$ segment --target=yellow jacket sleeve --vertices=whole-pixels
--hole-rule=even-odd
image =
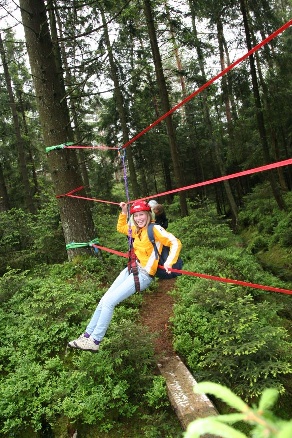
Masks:
[[[124,234],[128,235],[129,231],[129,225],[127,222],[127,215],[122,213],[120,213],[118,218],[117,227],[117,231],[123,234]],[[132,230],[133,232],[134,227],[130,227]]]
[[[171,266],[177,262],[182,246],[181,241],[177,238],[171,233],[167,231],[159,225],[155,225],[153,228],[153,232],[155,241],[159,254],[161,253],[163,246],[167,246],[171,248],[170,249],[168,257],[165,263]]]
[[[134,240],[133,247],[137,258],[141,267],[145,269],[150,275],[155,275],[158,265],[158,261],[155,257],[155,253],[153,245],[148,237],[147,228],[145,227],[140,230],[138,234],[135,226],[129,226],[126,215],[121,213],[118,218],[117,227],[117,231],[128,236],[130,228]],[[171,266],[177,261],[182,245],[180,240],[160,226],[158,225],[154,225],[153,230],[155,242],[159,253],[160,254],[164,245],[170,247],[169,254],[166,263]]]

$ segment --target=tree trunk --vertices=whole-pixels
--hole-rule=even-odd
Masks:
[[[168,0],[164,0],[165,7],[168,25],[169,29],[170,37],[170,41],[173,47],[173,52],[175,57],[177,68],[179,75],[179,80],[181,87],[183,99],[187,96],[185,79],[183,73],[183,69],[181,59],[179,52],[179,48],[175,37],[175,32],[174,28],[169,11]],[[185,114],[186,108],[184,105],[181,109],[182,114]]]
[[[221,156],[220,149],[217,141],[213,133],[213,128],[210,115],[209,107],[207,99],[207,90],[204,90],[201,94],[205,120],[207,130],[209,134],[210,142],[212,142],[215,152],[215,156],[219,169],[221,175],[224,176],[226,175],[226,171],[225,166],[223,160]],[[193,30],[195,37],[195,44],[197,53],[203,82],[207,82],[204,64],[204,56],[198,39],[195,18],[195,12],[192,4],[190,1],[190,5],[192,14],[192,20]],[[230,182],[227,180],[223,182],[232,217],[233,227],[235,228],[237,223],[238,215],[238,209],[234,197],[232,193]]]
[[[34,156],[33,152],[34,148],[29,141],[25,141],[25,146],[27,154],[29,164],[29,168],[33,184],[31,188],[31,195],[37,198],[33,200],[37,210],[41,206],[39,194],[40,194],[36,168],[34,160]],[[26,114],[23,102],[23,91],[18,89],[16,92],[21,120],[22,129],[27,139],[29,138],[29,134],[27,122]]]
[[[164,183],[165,191],[170,191],[173,189],[171,177],[171,173],[169,167],[169,159],[165,157],[165,154],[161,153],[157,156],[159,156],[164,177]],[[157,120],[161,115],[159,111],[158,102],[157,96],[152,91],[153,89],[151,77],[148,68],[145,73],[148,80],[149,87],[152,93],[152,102],[154,109]],[[152,166],[151,173],[153,174],[155,189],[156,193],[158,193],[156,177],[156,173],[157,163],[152,160],[151,165]],[[173,194],[166,195],[167,203],[171,203],[173,199]],[[143,49],[143,41],[144,40],[140,39],[140,43]]]
[[[166,113],[170,110],[170,104],[163,69],[161,58],[159,50],[151,5],[149,0],[144,0],[144,10],[146,18],[149,36],[150,40],[158,86],[161,102],[163,112]],[[176,140],[175,132],[171,114],[165,119],[167,130],[175,178],[178,187],[184,187],[184,178],[181,169],[178,150]],[[183,191],[179,193],[181,213],[183,217],[188,214],[186,198],[186,193]]]
[[[3,169],[1,163],[0,164],[0,212],[2,212],[6,211],[10,209],[10,204],[4,177],[3,173]]]
[[[253,92],[255,103],[258,128],[262,146],[264,160],[266,164],[271,163],[268,141],[267,140],[265,124],[260,96],[257,76],[253,53],[249,58]],[[274,197],[278,205],[281,210],[285,210],[286,206],[281,193],[277,184],[274,171],[268,171],[268,177]],[[248,50],[249,52],[252,48],[251,39],[249,26],[247,5],[245,0],[240,0],[240,4],[244,27],[245,30],[246,42]]]
[[[61,73],[64,69],[65,78],[67,84],[72,84],[73,80],[70,69],[68,65],[66,53],[64,45],[64,41],[63,34],[62,25],[56,4],[56,0],[50,0],[50,4],[51,8],[50,13],[50,24],[52,35],[53,45],[58,47],[57,54],[57,58],[59,61],[59,69]],[[88,155],[82,149],[76,150],[76,152],[81,175],[83,183],[86,189],[87,195],[88,197],[92,197],[91,194],[91,189],[88,174],[87,163],[88,159]],[[83,140],[79,129],[79,125],[77,113],[74,99],[72,99],[70,94],[69,99],[70,109],[75,129],[74,132],[74,139],[77,143]],[[60,36],[61,41],[60,46],[57,44],[58,40],[58,31]]]
[[[232,142],[234,141],[233,128],[231,109],[231,106],[229,97],[228,82],[227,75],[223,75],[221,79],[222,83],[222,96],[225,107],[225,113],[227,122],[227,126],[229,137]],[[221,71],[222,71],[226,68],[224,48],[224,40],[223,25],[220,17],[218,17],[217,22],[217,34],[219,51]]]
[[[235,99],[233,91],[233,87],[232,82],[233,72],[231,71],[227,73],[227,80],[228,94],[230,99],[232,114],[232,118],[234,121],[238,120],[237,108],[236,106]],[[224,50],[226,58],[227,65],[231,64],[229,53],[228,45],[225,38],[224,37],[223,42]]]
[[[103,10],[101,10],[102,22],[103,22],[105,39],[108,53],[111,72],[111,76],[114,84],[114,95],[116,100],[117,108],[119,115],[122,129],[123,137],[123,144],[127,143],[129,140],[129,133],[127,123],[127,117],[124,105],[124,101],[121,89],[117,72],[117,69],[113,55],[112,49],[108,32],[107,24]],[[129,173],[134,200],[142,196],[141,195],[137,179],[134,162],[133,155],[131,147],[127,147],[127,160],[129,168]]]
[[[16,140],[18,155],[18,163],[20,175],[23,186],[23,191],[25,203],[26,208],[30,213],[35,214],[36,210],[34,205],[32,191],[29,180],[27,162],[23,138],[22,138],[18,114],[16,108],[16,104],[13,92],[11,78],[8,67],[3,43],[2,38],[0,33],[0,50],[4,73],[7,90],[9,96],[9,100],[12,113],[14,129],[15,131]]]
[[[201,160],[197,145],[194,140],[195,136],[194,130],[195,122],[192,112],[190,110],[190,106],[188,103],[181,108],[182,119],[185,119],[187,125],[187,129],[189,134],[186,140],[187,146],[183,156],[184,160],[187,161],[188,165],[189,172],[192,176],[192,182],[197,181],[202,181],[203,177]],[[187,96],[187,90],[186,85],[185,78],[183,74],[183,67],[180,56],[179,51],[179,47],[176,41],[175,35],[175,30],[171,18],[168,4],[168,0],[164,0],[170,36],[170,41],[172,45],[177,67],[181,87],[182,97],[184,100]],[[181,121],[184,123],[184,120]]]
[[[20,0],[20,6],[31,70],[33,78],[44,142],[47,147],[63,144],[73,139],[73,134],[70,124],[69,112],[64,94],[64,88],[61,77],[57,68],[46,14],[45,4],[43,0]],[[95,237],[94,227],[88,200],[74,199],[65,196],[57,199],[60,212],[62,225],[66,243],[79,242],[88,242]],[[82,185],[82,181],[77,160],[76,151],[67,148],[59,150],[53,150],[48,153],[48,162],[56,194],[60,196]],[[85,247],[68,250],[68,256],[70,260],[77,254],[91,253],[91,249]],[[83,191],[77,193],[85,197],[86,195]]]

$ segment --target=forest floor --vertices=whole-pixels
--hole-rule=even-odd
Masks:
[[[154,292],[144,293],[142,307],[140,315],[141,321],[154,336],[154,346],[156,361],[161,374],[165,378],[168,389],[168,396],[183,430],[186,430],[189,423],[198,418],[206,417],[210,415],[216,415],[217,411],[213,405],[206,396],[195,395],[193,389],[194,381],[193,377],[177,355],[173,348],[172,341],[171,324],[169,320],[173,313],[173,305],[176,299],[169,293],[175,288],[175,279],[169,280],[159,280],[157,287]],[[215,438],[215,436],[207,434],[209,438]]]
[[[144,293],[142,307],[140,315],[141,323],[147,327],[148,327],[149,331],[155,335],[154,343],[155,355],[158,360],[167,357],[175,355],[172,344],[172,337],[169,319],[172,315],[172,311],[174,302],[174,298],[168,293],[175,287],[175,279],[169,280],[158,280],[159,284],[154,292]]]

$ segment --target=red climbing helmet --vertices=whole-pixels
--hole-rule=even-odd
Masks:
[[[140,200],[136,201],[135,200],[130,209],[130,214],[133,214],[137,212],[144,211],[151,211],[151,208],[146,201]]]

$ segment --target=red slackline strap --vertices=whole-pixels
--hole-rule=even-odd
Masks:
[[[116,255],[121,256],[125,258],[128,258],[128,253],[125,253],[118,251],[105,247],[95,244],[92,244],[91,246],[99,249]]]
[[[285,30],[292,25],[292,19],[286,23],[262,41],[254,47],[241,57],[227,67],[202,86],[192,93],[171,109],[152,123],[131,139],[124,144],[121,148],[126,148],[147,132],[157,125],[166,118],[205,89],[237,65],[262,47]]]
[[[274,287],[248,282],[221,277],[204,274],[196,273],[184,270],[182,270],[172,269],[171,267],[170,271],[183,274],[202,278],[227,283],[254,288],[263,290],[288,294],[292,295],[292,290]],[[160,266],[158,267],[162,268],[164,267]]]
[[[264,165],[256,168],[251,169],[220,177],[205,181],[191,185],[180,188],[175,189],[165,192],[160,193],[152,196],[151,197],[139,198],[139,200],[144,200],[160,196],[164,196],[164,195],[178,192],[192,189],[220,182],[231,179],[248,175],[281,167],[292,164],[292,158],[278,162],[273,163]]]
[[[205,274],[202,274],[184,270],[180,270],[172,268],[170,268],[170,272],[180,273],[180,274],[192,276],[221,282],[234,284],[236,285],[254,288],[268,291],[275,292],[292,295],[292,290],[268,286],[237,280]],[[96,244],[92,244],[91,246],[123,257],[128,259],[128,254],[124,253],[101,246]],[[158,267],[164,269],[163,265]]]
[[[251,169],[243,171],[228,175],[223,176],[184,187],[175,189],[150,196],[144,198],[140,198],[140,200],[144,200],[151,199],[157,197],[188,190],[220,182],[227,180],[252,174],[273,169],[280,167],[286,166],[292,164],[292,158],[289,159],[265,165]],[[75,195],[72,195],[85,187],[81,186],[65,194],[55,196],[58,198],[67,196],[72,198],[76,198],[112,204],[119,205],[118,202],[107,201],[93,198],[89,198]],[[128,202],[132,203],[133,201]]]
[[[108,150],[117,150],[120,148],[118,147],[111,147],[104,145],[98,145],[94,146],[90,145],[65,145],[66,149],[91,149]]]

